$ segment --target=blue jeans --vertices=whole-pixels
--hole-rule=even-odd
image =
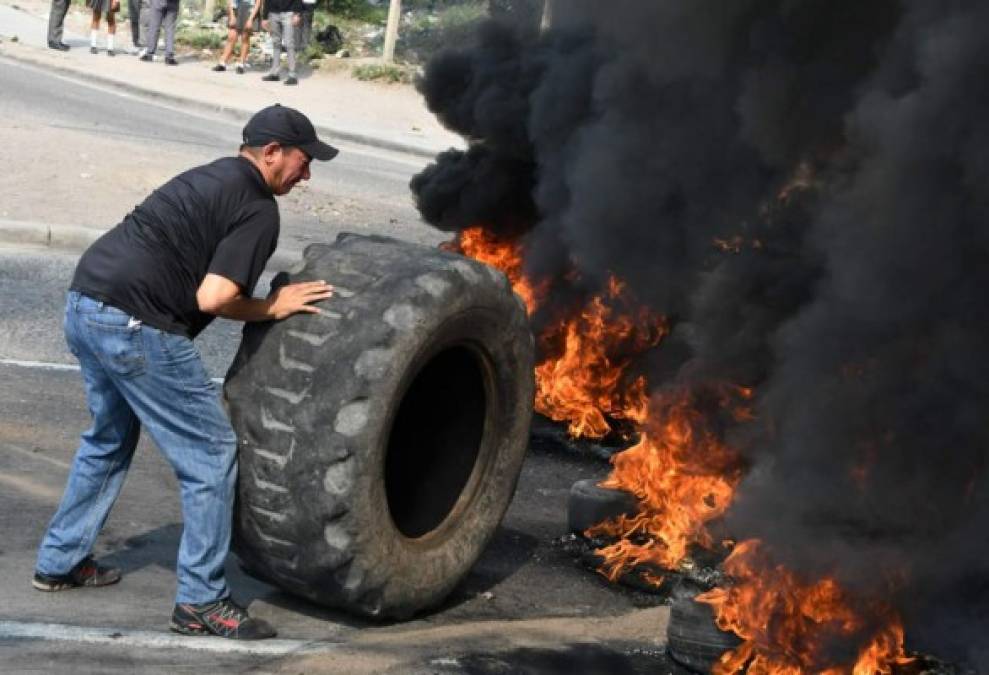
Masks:
[[[47,575],[64,575],[88,555],[123,485],[143,424],[173,468],[180,484],[184,528],[177,560],[178,589],[176,603],[206,603],[229,596],[223,568],[229,550],[236,479],[236,437],[222,407],[217,386],[210,380],[192,340],[143,325],[119,309],[75,292],[69,292],[65,316],[65,334],[70,349],[80,363],[93,425],[83,433],[63,497],[40,546],[36,570]]]

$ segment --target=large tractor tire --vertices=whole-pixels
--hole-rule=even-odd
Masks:
[[[334,244],[308,246],[301,264],[272,284],[323,279],[336,288],[335,297],[321,304],[321,314],[299,314],[281,322],[249,325],[225,383],[226,400],[241,448],[234,549],[248,570],[290,592],[320,603],[373,617],[402,618],[440,603],[467,573],[496,530],[513,495],[527,446],[534,390],[533,342],[524,307],[503,275],[492,268],[449,252],[389,239],[344,234]]]

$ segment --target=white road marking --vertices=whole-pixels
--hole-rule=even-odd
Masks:
[[[219,653],[235,653],[269,655],[286,655],[328,653],[337,650],[340,645],[336,643],[290,639],[274,639],[258,641],[240,641],[215,637],[188,637],[170,633],[138,630],[123,630],[105,627],[83,627],[64,624],[0,621],[0,639],[35,639],[76,642],[92,644],[107,644],[155,649],[176,649],[205,651]]]
[[[11,359],[0,359],[0,365],[8,365],[21,367],[63,371],[79,371],[81,367],[77,364],[59,363],[30,361]]]
[[[19,367],[61,371],[71,371],[78,372],[80,368],[79,364],[58,363],[11,359],[6,359],[0,358],[0,365],[7,365]],[[224,378],[215,377],[210,379],[217,384],[224,384]]]

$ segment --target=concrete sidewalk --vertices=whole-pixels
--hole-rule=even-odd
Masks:
[[[116,57],[108,58],[104,47],[105,27],[100,28],[99,54],[88,53],[88,12],[74,5],[65,20],[65,42],[73,48],[66,53],[48,49],[46,39],[48,3],[41,0],[23,0],[16,4],[8,0],[0,0],[0,57],[6,57],[128,93],[154,98],[176,106],[226,114],[238,120],[246,120],[252,113],[265,106],[280,103],[300,109],[308,115],[322,135],[431,158],[448,147],[464,147],[463,139],[443,128],[425,106],[422,96],[411,86],[357,81],[346,71],[301,70],[298,88],[260,81],[263,70],[255,69],[243,74],[211,72],[214,61],[201,61],[192,56],[179,57],[179,67],[167,67],[160,61],[146,64],[124,50],[131,45],[127,22],[118,19]]]

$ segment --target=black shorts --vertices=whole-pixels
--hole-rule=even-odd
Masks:
[[[244,33],[245,27],[252,32],[258,32],[259,28],[259,19],[256,15],[253,22],[248,25],[248,19],[256,6],[243,2],[239,2],[236,8],[235,15],[235,30],[239,33]]]

